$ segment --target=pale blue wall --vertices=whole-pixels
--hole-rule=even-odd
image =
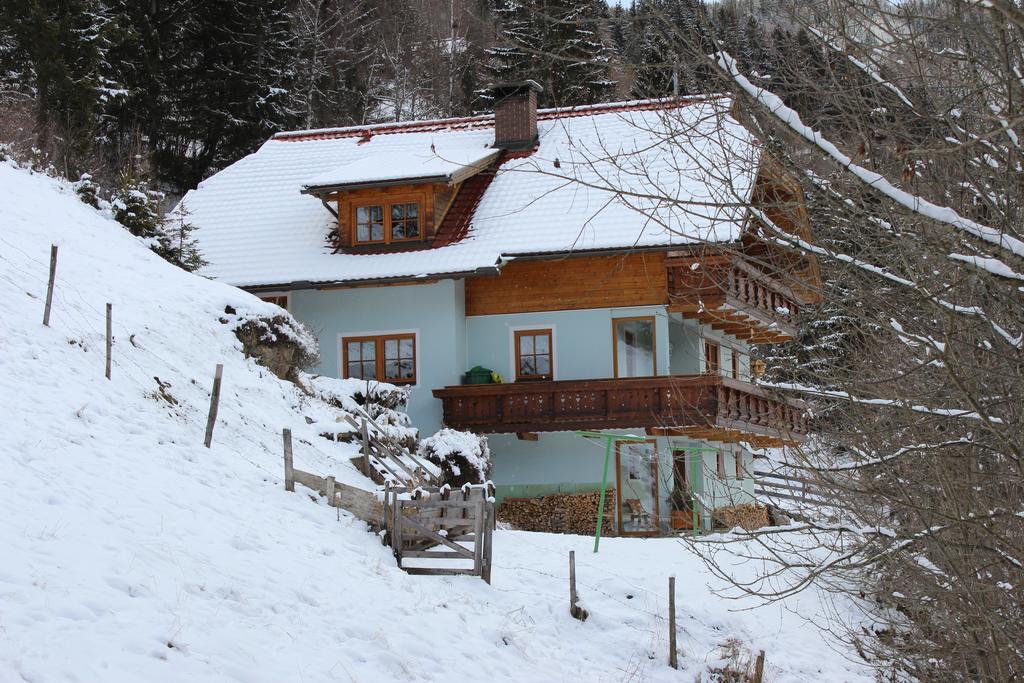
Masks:
[[[507,381],[514,381],[513,329],[535,328],[553,328],[555,353],[554,364],[555,379],[584,379],[609,378],[614,377],[612,323],[614,318],[656,315],[656,365],[658,374],[667,374],[669,365],[668,316],[664,307],[639,307],[635,308],[611,308],[497,315],[474,316],[467,319],[469,366],[481,365],[497,372]]]
[[[431,389],[458,383],[466,368],[466,322],[464,306],[464,283],[460,280],[446,280],[428,285],[371,287],[328,291],[302,290],[291,292],[290,311],[315,333],[320,343],[321,360],[316,373],[339,378],[341,361],[340,336],[413,331],[417,332],[417,384],[413,387],[407,412],[422,435],[431,435],[441,427],[441,402],[432,396]]]
[[[703,370],[702,334],[742,348],[747,347],[695,323],[669,315],[664,307],[613,308],[465,317],[463,281],[447,280],[427,285],[375,287],[329,291],[301,290],[290,293],[290,310],[318,336],[321,350],[319,374],[340,377],[341,350],[338,342],[342,336],[413,331],[417,333],[417,382],[406,411],[424,436],[441,428],[441,402],[432,396],[431,389],[459,383],[464,372],[475,364],[490,367],[510,381],[514,378],[513,332],[514,328],[553,327],[556,379],[588,379],[614,376],[612,322],[614,318],[652,315],[656,316],[656,367],[658,374],[692,374]],[[539,495],[556,491],[596,490],[600,482],[604,451],[571,433],[541,433],[538,441],[523,441],[510,434],[489,436],[494,462],[493,478],[501,495]],[[715,455],[705,455],[706,495],[713,505],[722,505],[752,493],[753,480],[719,482],[715,474]],[[670,444],[713,447],[718,445],[682,439],[658,438],[661,511],[668,511],[672,474]],[[732,454],[727,454],[727,472],[732,473]],[[728,368],[729,356],[723,351],[723,366]]]

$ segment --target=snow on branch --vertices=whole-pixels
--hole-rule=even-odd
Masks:
[[[819,473],[832,472],[847,472],[880,465],[899,458],[908,453],[922,451],[931,451],[955,445],[973,444],[973,440],[964,436],[959,439],[938,443],[930,443],[918,444],[902,447],[892,453],[880,456],[871,455],[861,450],[847,446],[847,448],[859,456],[867,459],[856,462],[852,462],[826,467],[816,466],[812,468],[807,468]]]
[[[940,206],[898,188],[881,175],[858,165],[822,135],[804,124],[796,111],[786,106],[780,98],[766,89],[756,86],[740,73],[734,57],[725,52],[720,52],[712,57],[720,68],[743,90],[794,132],[822,151],[863,182],[913,212],[963,231],[1024,259],[1024,241],[962,216],[952,208]]]
[[[913,110],[915,108],[913,104],[900,88],[888,80],[882,77],[880,73],[871,66],[855,57],[851,54],[843,50],[814,27],[808,27],[809,32],[814,35],[828,47],[837,53],[845,55],[849,62],[859,69],[876,82],[892,92],[908,107]]]
[[[782,383],[758,383],[758,387],[795,391],[806,395],[843,400],[858,404],[896,407],[920,413],[949,417],[978,420],[982,420],[995,424],[1003,424],[1002,417],[983,415],[976,411],[957,408],[933,408],[928,406],[912,404],[901,400],[877,398],[867,398],[857,397],[845,391],[822,389],[803,384],[780,382]]]
[[[1000,277],[1024,281],[1024,274],[1018,273],[1000,260],[992,257],[984,257],[952,253],[947,256],[952,260],[960,261]]]
[[[795,247],[810,253],[846,263],[910,289],[952,312],[982,319],[992,328],[994,332],[1011,346],[1018,349],[1024,348],[1024,332],[1017,336],[1012,335],[987,315],[984,310],[976,306],[965,306],[953,303],[925,291],[916,283],[881,267],[846,254],[832,251],[810,243],[781,229],[762,211],[755,207],[750,207],[751,215],[759,221],[767,228],[774,232],[775,236],[765,235],[764,239],[784,246]]]

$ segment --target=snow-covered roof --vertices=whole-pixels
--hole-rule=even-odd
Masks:
[[[506,158],[478,202],[463,239],[432,249],[394,253],[333,253],[326,239],[335,219],[316,198],[300,192],[312,182],[364,181],[421,172],[420,163],[434,170],[469,165],[493,153],[494,115],[446,120],[280,133],[253,153],[206,180],[182,199],[208,265],[203,273],[239,286],[268,286],[465,274],[493,268],[517,256],[640,247],[671,247],[703,241],[738,240],[761,152],[751,134],[732,118],[727,97],[687,101],[652,100],[538,111],[539,145],[530,156]]]
[[[401,148],[369,153],[362,157],[352,158],[327,172],[316,175],[304,183],[305,189],[345,189],[391,182],[397,183],[417,180],[423,182],[457,182],[462,174],[479,170],[497,157],[498,150],[481,146],[478,139],[468,138],[452,138],[440,149],[434,145],[424,148]]]

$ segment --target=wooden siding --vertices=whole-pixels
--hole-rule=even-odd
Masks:
[[[328,200],[336,203],[338,215],[338,232],[340,246],[347,247],[353,245],[353,222],[354,206],[376,203],[384,204],[397,199],[408,201],[417,201],[420,205],[420,224],[421,236],[418,242],[425,242],[433,239],[451,200],[453,189],[444,184],[423,184],[421,185],[403,185],[381,188],[369,188],[330,195]]]
[[[466,285],[466,316],[544,311],[667,304],[668,300],[665,253],[649,252],[613,256],[602,256],[514,262],[503,268],[499,277],[468,279]]]

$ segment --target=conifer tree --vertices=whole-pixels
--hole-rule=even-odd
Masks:
[[[604,44],[599,10],[593,0],[508,0],[495,11],[500,26],[499,44],[489,50],[489,73],[495,81],[535,80],[545,88],[538,99],[542,106],[574,105],[605,101],[612,93],[615,83],[610,77],[610,52]]]
[[[105,41],[107,18],[99,0],[5,0],[0,6],[0,20],[6,32],[5,62],[15,65],[29,82],[26,86],[36,100],[36,144],[64,174],[73,177],[84,167],[95,142],[96,122],[102,96]]]

